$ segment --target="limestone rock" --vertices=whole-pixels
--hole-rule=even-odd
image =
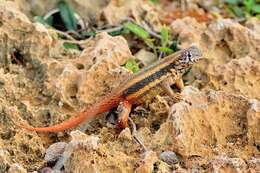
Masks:
[[[260,101],[254,100],[253,104],[252,101],[244,97],[227,93],[222,91],[215,91],[211,90],[207,92],[201,92],[191,87],[186,87],[184,92],[185,97],[193,104],[191,105],[181,102],[174,105],[171,109],[171,114],[168,121],[173,124],[173,131],[170,133],[174,134],[172,139],[175,143],[176,150],[182,155],[197,155],[205,157],[211,156],[215,153],[221,153],[223,152],[228,153],[232,151],[234,155],[247,157],[255,153],[259,153],[256,148],[255,144],[259,143],[259,136],[256,134],[259,129],[259,117],[259,113],[258,109]],[[241,149],[242,147],[246,149]]]
[[[259,35],[260,33],[260,21],[256,18],[253,17],[251,18],[247,21],[246,20],[245,26],[252,30],[253,31],[258,33]]]
[[[205,68],[205,73],[207,76],[207,80],[208,82],[204,84],[206,86],[201,88],[205,89],[209,89],[220,90],[228,92],[235,94],[239,94],[249,98],[255,98],[259,100],[260,100],[260,95],[259,91],[260,85],[260,62],[249,57],[245,57],[238,59],[234,59],[229,62],[225,64],[219,65],[213,65],[208,67],[210,68],[206,69]]]
[[[5,150],[0,150],[0,172],[7,172],[7,171],[10,166],[11,162],[10,158],[10,154]]]
[[[196,21],[196,19],[190,17],[186,17],[182,19],[178,19],[172,22],[170,26],[170,32],[172,32],[172,34],[177,36],[178,34],[178,39],[179,37],[181,44],[182,42],[181,47],[186,48],[192,44],[197,43],[195,44],[199,44],[201,37],[201,36],[204,32],[206,29],[206,25],[204,24],[202,24]]]
[[[81,54],[73,59],[65,59],[61,61],[51,60],[47,65],[48,72],[47,76],[49,77],[45,83],[50,93],[50,91],[60,99],[61,99],[62,105],[66,105],[77,110],[85,109],[86,105],[95,103],[98,98],[111,90],[115,87],[130,73],[119,66],[125,64],[128,59],[132,57],[131,53],[124,38],[120,36],[114,38],[105,33],[99,33],[94,39],[89,41],[86,45],[86,47]]]
[[[207,40],[208,46],[210,49],[216,46],[218,46],[217,44],[221,44],[219,46],[223,46],[228,52],[226,53],[229,53],[230,57],[237,58],[241,58],[247,56],[249,56],[257,60],[260,52],[260,36],[257,32],[253,32],[253,31],[241,25],[240,24],[229,19],[221,19],[223,20],[219,20],[214,23],[210,24],[203,37]]]
[[[44,159],[45,161],[49,162],[57,160],[63,153],[67,144],[68,143],[62,142],[59,142],[55,143],[49,146],[49,147],[46,151],[46,153]]]
[[[219,156],[219,157],[213,160],[210,165],[212,166],[212,170],[208,170],[210,171],[213,172],[217,172],[234,173],[247,172],[247,166],[243,160],[238,158],[230,158],[223,156]]]
[[[126,173],[133,170],[133,164],[135,159],[127,155],[121,151],[121,146],[119,143],[112,141],[106,144],[97,143],[97,137],[90,136],[84,135],[79,132],[76,132],[79,139],[74,139],[70,142],[66,148],[64,153],[64,157],[66,157],[64,165],[66,172],[78,173],[106,172],[119,172]],[[86,138],[83,140],[82,138]]]
[[[143,20],[144,21],[154,30],[158,32],[159,32],[162,26],[160,20],[159,15],[155,7],[148,3],[143,3],[142,1],[136,0],[119,0],[121,1],[115,0],[111,0],[107,7],[103,9],[103,14],[107,22],[111,25],[117,25],[121,24],[124,20],[128,19],[131,17],[133,17],[137,23],[138,24],[143,26],[144,24]]]
[[[9,173],[27,173],[27,172],[21,165],[17,164],[12,164],[9,169],[8,172]]]
[[[155,153],[151,151],[146,151],[144,158],[141,162],[141,163],[137,169],[136,169],[135,173],[149,173],[153,172],[154,166],[154,164],[157,160],[158,159]]]

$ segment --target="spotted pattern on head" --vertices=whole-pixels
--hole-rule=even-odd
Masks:
[[[181,57],[182,57],[180,60],[179,59],[180,63],[184,64],[191,65],[195,63],[200,59],[202,58],[202,54],[200,50],[195,46],[191,46],[191,47],[187,49],[183,52]]]

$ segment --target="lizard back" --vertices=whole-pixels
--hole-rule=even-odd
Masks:
[[[195,46],[191,46],[191,47],[178,52],[174,54],[170,55],[159,61],[143,69],[138,73],[134,75],[124,82],[121,86],[123,90],[123,97],[132,102],[136,101],[136,98],[139,98],[148,92],[150,89],[155,87],[167,78],[171,76],[175,80],[180,77],[181,77],[184,72],[202,57],[201,51]],[[160,88],[157,93],[162,91]],[[153,91],[153,95],[157,95]]]

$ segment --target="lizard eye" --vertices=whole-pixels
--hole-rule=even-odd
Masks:
[[[192,60],[192,56],[191,52],[187,51],[189,52],[186,52],[186,63],[193,61]]]
[[[191,54],[192,53],[188,52],[187,55],[189,59],[190,61],[192,56]]]

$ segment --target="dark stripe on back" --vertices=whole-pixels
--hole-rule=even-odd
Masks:
[[[163,68],[140,81],[136,83],[130,87],[126,90],[125,90],[123,94],[125,97],[139,91],[142,88],[148,85],[157,79],[159,79],[163,76],[168,73],[171,73],[171,69],[172,69],[176,66],[174,65],[176,64],[172,63],[167,66],[166,66]]]

